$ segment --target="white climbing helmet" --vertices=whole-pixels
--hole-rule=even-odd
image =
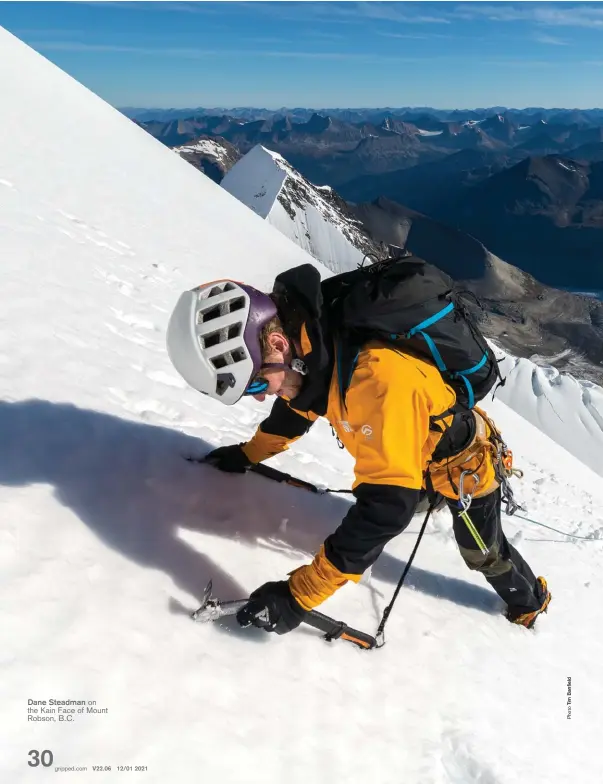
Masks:
[[[277,315],[276,306],[269,296],[247,285],[230,280],[218,280],[198,287],[181,295],[171,316],[167,331],[167,349],[172,364],[189,385],[227,405],[234,405],[245,393],[252,394],[263,391],[253,382],[262,365],[262,353],[260,339],[262,328]]]

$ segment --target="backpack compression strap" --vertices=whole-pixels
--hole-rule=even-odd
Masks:
[[[475,397],[473,388],[470,381],[465,377],[480,370],[488,360],[488,355],[485,351],[479,362],[471,368],[465,370],[453,372],[449,371],[434,341],[431,337],[425,330],[455,310],[455,302],[450,302],[447,306],[429,318],[409,330],[405,337],[409,338],[415,335],[421,335],[432,353],[435,363],[441,373],[446,373],[453,379],[460,378],[463,382],[467,390],[468,398],[468,407],[473,408],[475,404]],[[400,336],[395,335],[391,335],[392,339],[396,339]]]

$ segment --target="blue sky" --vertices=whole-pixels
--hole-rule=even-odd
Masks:
[[[331,107],[430,106],[441,108],[492,106],[603,107],[603,3],[485,2],[330,2],[0,2],[0,24],[114,105],[146,107],[284,106]]]

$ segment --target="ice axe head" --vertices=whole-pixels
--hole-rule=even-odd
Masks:
[[[212,580],[210,579],[202,595],[201,604],[199,608],[191,614],[192,619],[201,622],[215,621],[225,616],[233,615],[248,602],[248,599],[222,602],[212,596]]]
[[[201,603],[198,609],[192,613],[191,617],[197,621],[209,621],[214,620],[220,616],[218,612],[219,603],[212,595],[212,580],[210,579],[201,597]]]

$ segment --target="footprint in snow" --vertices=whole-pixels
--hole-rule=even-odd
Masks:
[[[467,742],[459,732],[447,732],[443,738],[441,762],[447,777],[443,780],[448,784],[469,784],[473,782],[481,784],[498,784],[497,779],[487,766],[478,760],[476,756],[471,751]]]

